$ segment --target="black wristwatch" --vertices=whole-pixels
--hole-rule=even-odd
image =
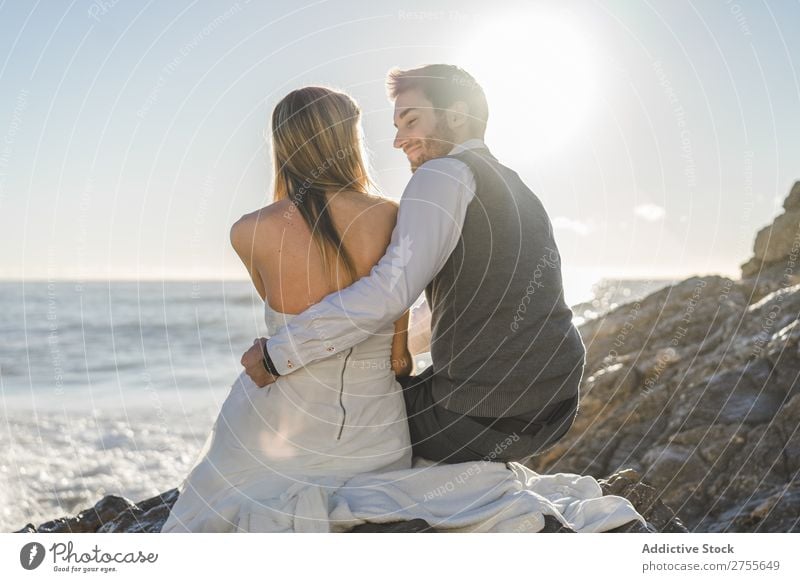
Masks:
[[[262,345],[262,350],[264,354],[263,359],[263,363],[266,370],[274,377],[279,377],[280,375],[270,357],[268,351],[266,347],[266,341]]]

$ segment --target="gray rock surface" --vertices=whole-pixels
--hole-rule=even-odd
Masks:
[[[781,287],[791,286],[800,283],[800,180],[794,184],[783,204],[784,212],[775,218],[772,224],[765,226],[755,236],[753,256],[741,265],[742,287],[748,291],[752,301],[757,301]]]

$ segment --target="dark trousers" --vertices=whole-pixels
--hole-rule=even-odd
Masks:
[[[500,418],[491,428],[491,419],[480,419],[447,410],[435,402],[432,395],[433,370],[431,365],[418,375],[398,378],[404,393],[413,454],[436,462],[455,463],[478,460],[523,462],[552,448],[570,429],[577,415],[578,396],[550,404],[532,418]]]

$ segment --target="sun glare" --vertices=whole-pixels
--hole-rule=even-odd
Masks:
[[[504,148],[510,154],[524,152],[525,156],[555,153],[572,140],[577,138],[597,97],[597,87],[593,53],[580,28],[566,16],[543,13],[529,13],[495,21],[478,30],[459,61],[484,88],[489,102],[490,115],[486,138],[497,152]]]

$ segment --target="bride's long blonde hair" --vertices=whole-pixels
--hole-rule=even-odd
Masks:
[[[360,111],[354,100],[346,94],[325,87],[309,86],[289,92],[275,107],[272,116],[272,141],[274,172],[274,200],[289,198],[307,223],[321,255],[327,277],[336,287],[338,266],[342,263],[351,284],[357,277],[355,264],[343,244],[329,212],[326,192],[349,190],[368,194],[376,191],[366,168],[360,129]]]

